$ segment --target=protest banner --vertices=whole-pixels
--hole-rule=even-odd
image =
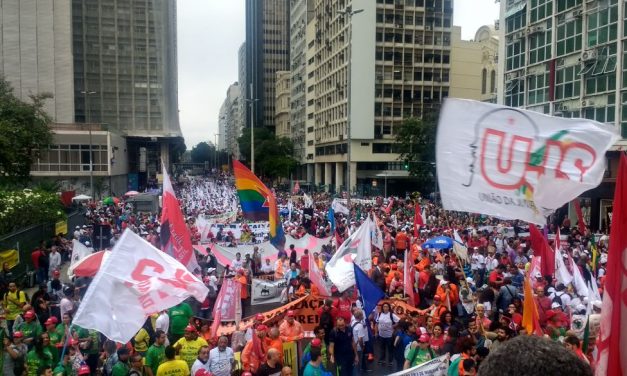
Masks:
[[[444,104],[440,114],[436,144],[436,156],[439,185],[444,209],[486,214],[506,219],[518,219],[544,226],[547,216],[582,193],[599,185],[604,175],[606,161],[605,153],[618,138],[616,132],[606,125],[590,120],[553,117],[535,112],[475,101],[448,98]]]
[[[427,362],[405,370],[388,375],[389,376],[446,376],[448,371],[449,363],[449,356],[450,355],[446,354],[439,357],[433,359]]]
[[[287,280],[283,279],[276,281],[272,281],[255,278],[252,279],[251,296],[251,305],[278,303],[281,301],[281,295],[284,289],[287,288]]]
[[[298,373],[299,362],[298,361],[299,357],[298,356],[297,342],[291,341],[283,343],[283,352],[284,366],[289,366],[292,370],[293,374],[297,375]]]

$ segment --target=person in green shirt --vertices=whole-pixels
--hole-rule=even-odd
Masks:
[[[430,336],[427,334],[423,334],[419,336],[418,343],[414,342],[410,345],[410,349],[407,355],[405,360],[404,369],[408,369],[415,366],[422,364],[434,358],[435,357],[433,352],[430,348],[429,341],[430,343]]]
[[[15,330],[22,332],[24,337],[24,341],[31,349],[36,337],[40,336],[43,331],[41,325],[37,319],[34,311],[28,310],[23,314],[24,321],[17,326]]]
[[[147,367],[148,376],[155,376],[157,372],[159,365],[165,361],[165,344],[167,336],[163,330],[157,330],[155,334],[155,340],[154,344],[149,347],[145,357],[145,364]]]
[[[190,324],[190,320],[194,313],[188,303],[183,302],[169,309],[168,313],[170,320],[170,326],[169,330],[170,342],[172,344],[176,343],[184,334],[186,326]]]
[[[303,376],[323,376],[330,373],[325,371],[324,367],[322,366],[322,362],[321,349],[318,347],[310,347],[310,355],[311,359],[306,365],[303,372]]]
[[[113,367],[111,376],[127,376],[130,370],[129,361],[128,363],[129,357],[129,349],[122,347],[117,352],[118,357],[118,361]]]
[[[56,330],[59,336],[61,336],[61,341],[59,342],[65,343],[66,339],[67,332],[70,326],[72,319],[71,314],[67,313],[63,315],[61,323],[57,325]]]
[[[38,370],[42,367],[48,366],[49,368],[52,364],[52,355],[45,348],[43,342],[41,338],[36,338],[33,345],[33,349],[26,354],[26,360],[27,376],[38,376]]]
[[[53,371],[53,375],[56,376],[72,376],[74,375],[70,358],[70,353],[69,349],[67,349],[64,355],[64,357],[56,366]]]
[[[52,318],[48,318],[45,323],[45,330],[49,337],[51,345],[56,346],[56,345],[61,343],[62,335],[60,335],[57,331],[55,326],[55,322]]]
[[[57,364],[59,360],[59,351],[57,347],[51,344],[50,338],[48,333],[47,332],[40,334],[40,337],[43,343],[44,349],[45,351],[49,352],[52,357],[52,361],[51,365]]]

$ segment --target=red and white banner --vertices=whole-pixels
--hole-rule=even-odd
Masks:
[[[367,272],[372,268],[372,254],[371,250],[372,238],[371,234],[372,224],[372,220],[369,215],[364,223],[339,246],[336,252],[326,265],[326,272],[329,279],[333,282],[341,293],[355,284],[355,275],[353,265],[354,262],[363,270]]]
[[[309,278],[312,284],[317,287],[321,296],[325,296],[329,297],[332,296],[331,292],[323,278],[318,266],[311,255],[309,258]]]
[[[225,321],[230,321],[239,322],[241,319],[241,300],[240,296],[241,290],[241,284],[232,278],[224,279],[221,288],[216,299],[213,311],[213,322],[211,328],[212,336],[215,336],[221,323]]]
[[[404,271],[403,275],[404,281],[404,293],[409,297],[408,303],[413,306],[415,306],[419,303],[416,300],[416,295],[414,289],[415,273],[414,264],[411,259],[410,252],[405,252],[403,265],[404,267]]]
[[[163,164],[163,205],[161,219],[161,228],[160,233],[161,245],[161,249],[166,253],[182,263],[189,270],[193,272],[199,268],[195,255],[191,240],[191,236],[188,229],[182,214],[179,202],[177,199],[165,166]]]
[[[582,193],[599,185],[603,177],[605,169],[605,154],[618,138],[616,132],[606,125],[590,120],[552,117],[535,112],[475,101],[447,98],[440,113],[436,146],[437,175],[444,209],[479,213],[509,219],[518,219],[541,225],[546,223],[545,217]]]
[[[595,375],[611,375],[622,376],[627,375],[627,242],[627,157],[621,152],[619,168],[614,197],[614,208],[611,226],[610,239],[605,285],[601,315],[601,323],[599,336],[597,340],[598,358]]]
[[[126,230],[114,247],[111,254],[104,263],[89,287],[73,321],[74,325],[99,331],[111,340],[121,343],[127,343],[142,326],[149,315],[169,308],[178,304],[192,295],[199,301],[203,301],[209,292],[206,286],[175,259],[155,248],[149,243],[131,231]]]

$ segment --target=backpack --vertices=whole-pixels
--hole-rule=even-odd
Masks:
[[[321,313],[319,322],[320,326],[321,326],[325,328],[332,328],[333,326],[333,321],[331,313],[327,310],[323,310],[324,311]]]
[[[552,303],[557,303],[561,305],[559,306],[563,306],[563,303],[561,298],[564,294],[562,291],[561,295],[558,295],[558,292],[555,292],[554,297],[552,299]]]

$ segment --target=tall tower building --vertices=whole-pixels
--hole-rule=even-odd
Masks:
[[[555,116],[592,119],[613,126],[623,137],[607,155],[608,166],[604,182],[598,187],[582,195],[591,204],[593,229],[607,227],[608,206],[611,202],[618,163],[618,150],[627,146],[627,89],[627,61],[624,53],[627,46],[627,30],[625,26],[627,6],[623,0],[507,0],[501,2],[499,26],[502,41],[499,54],[499,72],[498,99],[500,103],[510,106],[523,108]]]
[[[452,19],[452,0],[375,1],[371,0],[315,0],[314,7],[315,37],[314,42],[315,119],[314,123],[315,141],[315,183],[336,190],[340,189],[368,193],[375,187],[382,187],[385,179],[390,186],[400,187],[409,178],[394,148],[395,134],[406,117],[419,117],[427,111],[438,108],[443,98],[449,95],[449,86]],[[346,166],[350,153],[350,167]],[[347,16],[347,11],[354,15]]]
[[[246,48],[245,52],[246,64],[246,84],[242,86],[242,91],[246,90],[246,99],[256,99],[252,116],[253,116],[253,127],[266,127],[274,132],[275,124],[276,72],[289,70],[290,58],[289,52],[290,38],[290,0],[246,0]],[[246,111],[246,126],[249,126],[250,109]]]

